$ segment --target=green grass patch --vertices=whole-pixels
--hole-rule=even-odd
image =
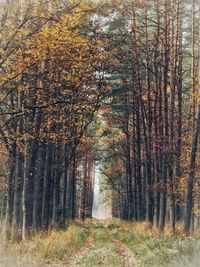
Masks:
[[[114,237],[122,241],[134,252],[136,257],[140,263],[140,267],[147,267],[151,266],[156,267],[165,267],[170,264],[174,262],[178,262],[181,257],[185,256],[193,258],[194,253],[194,248],[197,241],[193,238],[186,238],[178,236],[174,236],[158,234],[154,233],[153,234],[137,232],[138,231],[127,231],[120,229],[112,229],[112,233]]]
[[[94,243],[92,247],[88,253],[84,256],[78,266],[81,267],[99,267],[97,266],[106,267],[121,267],[123,266],[121,260],[121,259],[117,252],[115,245],[111,242],[107,233],[105,229],[100,226],[99,228],[98,226],[95,228],[93,228],[93,233]]]

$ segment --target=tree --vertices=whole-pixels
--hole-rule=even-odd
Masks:
[[[189,175],[187,184],[186,203],[186,208],[184,224],[184,231],[186,235],[189,235],[191,223],[191,219],[193,206],[193,190],[195,175],[197,150],[198,146],[200,131],[200,106],[198,106],[198,110],[196,123],[193,136],[192,142],[191,155],[189,169]]]

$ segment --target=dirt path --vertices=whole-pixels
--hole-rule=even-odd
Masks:
[[[123,262],[123,266],[126,267],[139,267],[139,266],[134,255],[130,249],[122,242],[114,238],[109,230],[107,228],[107,232],[111,241],[115,244],[119,253],[122,258]]]
[[[95,225],[91,227],[90,234],[86,242],[82,248],[76,253],[72,255],[61,263],[44,262],[34,262],[29,259],[16,256],[11,256],[4,253],[0,250],[0,267],[139,267],[136,260],[134,255],[128,247],[122,242],[118,240],[113,237],[111,232],[105,225],[95,226]]]
[[[99,228],[97,227],[92,227],[93,236],[92,240],[90,237],[89,243],[86,248],[85,248],[77,254],[72,262],[67,266],[73,267],[77,266],[78,267],[117,267],[139,267],[133,252],[122,242],[118,240],[113,237],[111,232],[105,225]]]
[[[79,252],[74,255],[68,260],[66,261],[65,265],[62,266],[69,267],[73,267],[78,266],[78,265],[81,260],[88,252],[91,248],[93,243],[93,238],[94,240],[93,234],[91,233],[87,240],[85,246],[81,248]]]
[[[77,265],[76,265],[74,266],[80,267],[124,267],[123,264],[122,259],[119,254],[115,244],[111,241],[106,230],[104,226],[98,227],[94,226],[96,227],[92,227],[92,230],[94,238],[92,244],[91,248],[83,255]]]

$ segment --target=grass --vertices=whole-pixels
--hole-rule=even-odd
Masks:
[[[104,222],[92,220],[84,222],[77,222],[69,226],[67,230],[59,230],[53,229],[43,233],[38,233],[29,240],[22,242],[7,242],[6,245],[7,254],[15,256],[19,255],[23,259],[35,259],[37,263],[42,261],[54,263],[65,262],[65,260],[72,257],[84,247],[90,233],[93,241],[90,248],[81,260],[79,267],[96,267],[100,266],[107,267],[122,267],[122,262],[115,245],[109,238],[106,228],[108,228],[115,238],[120,240],[132,250],[141,267],[196,267],[200,266],[200,242],[198,237],[193,237],[185,238],[179,230],[179,235],[173,236],[167,230],[165,234],[161,234],[155,229],[150,229],[148,225],[144,223],[127,223],[116,220],[109,220]]]
[[[102,224],[95,224],[94,228],[93,229],[93,238],[94,240],[93,245],[88,253],[84,256],[83,257],[79,265],[77,266],[82,267],[96,267],[100,266],[105,267],[121,267],[123,266],[120,258],[117,252],[115,245],[111,242],[105,229]]]
[[[111,227],[111,231],[114,237],[122,241],[134,252],[136,257],[140,263],[140,267],[147,267],[151,266],[156,267],[165,267],[169,265],[172,266],[176,263],[180,262],[180,266],[187,266],[186,262],[190,263],[192,259],[196,258],[195,254],[197,250],[195,248],[197,245],[197,239],[193,237],[187,238],[179,235],[173,236],[168,233],[164,234],[160,234],[155,230],[149,229],[147,225],[143,224],[134,224],[122,223],[120,227]],[[193,266],[198,266],[197,264]]]
[[[199,240],[189,239],[191,240],[187,240],[187,242],[184,242],[183,250],[182,251],[183,253],[179,255],[179,257],[172,261],[170,265],[167,267],[199,267],[200,265],[200,244]]]
[[[9,253],[20,255],[24,257],[32,257],[39,260],[43,260],[47,261],[56,262],[62,261],[75,253],[83,246],[87,239],[89,233],[89,229],[83,228],[77,225],[73,224],[66,230],[50,230],[45,233],[37,234],[29,240],[22,242],[16,243],[7,243],[6,247]]]

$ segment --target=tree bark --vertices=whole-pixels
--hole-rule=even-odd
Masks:
[[[193,188],[195,176],[196,166],[196,156],[197,152],[198,142],[200,131],[200,104],[198,107],[198,112],[197,116],[196,125],[193,136],[192,145],[190,162],[189,171],[189,175],[187,184],[186,203],[185,216],[184,225],[184,229],[185,235],[189,235],[190,233],[191,221],[193,205]]]

